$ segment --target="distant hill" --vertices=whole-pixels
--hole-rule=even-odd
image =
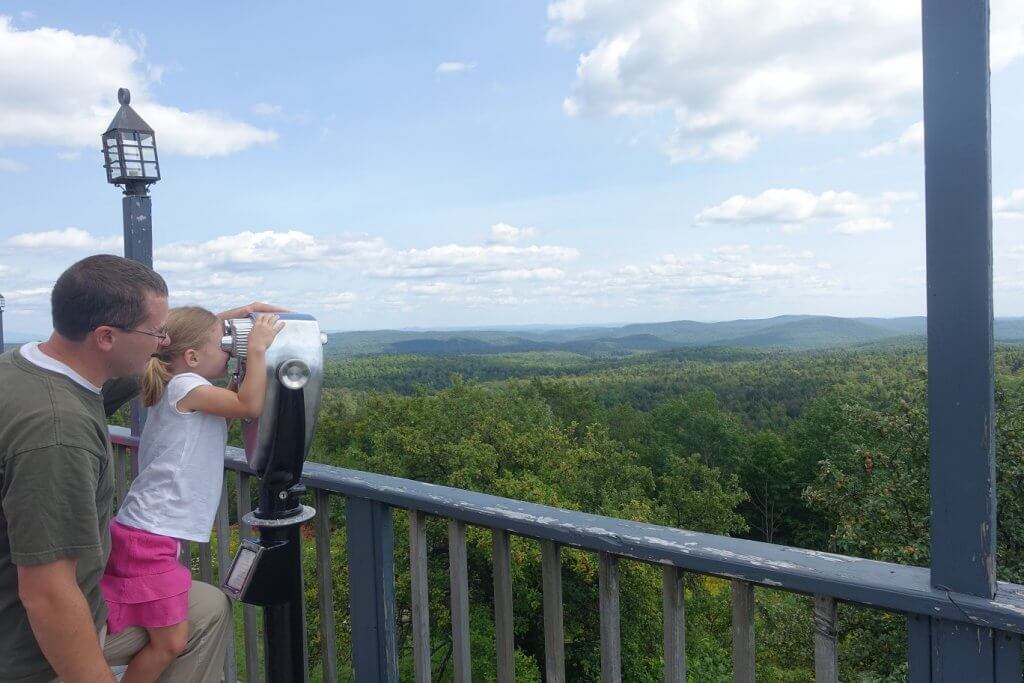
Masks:
[[[765,319],[751,319],[707,323],[692,321],[629,324],[619,327],[533,328],[494,330],[414,331],[389,330],[329,333],[328,355],[343,356],[378,354],[462,355],[556,351],[591,356],[610,356],[693,347],[773,348],[795,350],[822,349],[921,341],[926,337],[927,323],[925,317],[881,318],[845,318],[826,316],[788,315]],[[995,338],[1001,342],[1024,342],[1024,318],[1006,318],[995,320]]]

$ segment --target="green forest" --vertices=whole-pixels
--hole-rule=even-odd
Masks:
[[[615,517],[915,565],[929,563],[928,446],[925,349],[920,341],[897,340],[838,350],[701,348],[609,355],[548,351],[475,355],[368,355],[331,358],[327,366],[321,413],[311,460]],[[996,346],[999,579],[1024,583],[1024,345]],[[813,679],[811,598],[758,587],[756,591],[757,673],[761,681],[808,681]],[[659,567],[623,560],[621,582],[623,680],[660,682],[662,675],[661,571]],[[841,679],[864,682],[906,680],[905,620],[899,616],[842,604],[839,610]],[[689,681],[731,681],[730,587],[727,580],[687,574],[687,648]],[[567,676],[572,681],[599,681],[598,556],[566,548],[562,554]],[[539,543],[515,537],[512,548],[517,680],[542,681],[544,661]],[[473,680],[494,680],[495,669],[490,530],[469,528],[469,561]],[[434,680],[452,679],[446,524],[434,518],[428,524]],[[400,664],[403,680],[412,680],[407,515],[394,511]],[[338,654],[351,673],[343,500],[335,499],[331,511]],[[311,676],[317,679],[320,645],[314,543],[305,543]]]

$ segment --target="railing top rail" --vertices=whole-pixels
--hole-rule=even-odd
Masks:
[[[592,551],[600,551],[653,563],[672,565],[694,572],[744,580],[770,587],[810,594],[828,595],[841,600],[887,610],[920,614],[1024,634],[1024,586],[1000,582],[993,600],[933,589],[928,569],[672,528],[595,515],[410,480],[307,462],[303,472],[303,484],[349,497],[363,498],[485,527],[504,529],[516,534]],[[253,473],[240,449],[228,448],[224,460],[227,469]],[[113,443],[134,448],[138,440],[121,427],[110,427]]]

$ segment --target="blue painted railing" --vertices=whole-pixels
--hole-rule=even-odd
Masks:
[[[424,515],[448,519],[452,565],[453,639],[456,679],[468,681],[470,660],[467,613],[468,579],[465,572],[465,524],[492,529],[495,552],[495,610],[499,680],[514,681],[512,664],[513,638],[511,624],[511,583],[508,579],[508,535],[537,539],[543,548],[547,681],[564,681],[559,548],[568,546],[601,554],[602,680],[620,680],[618,629],[618,561],[623,559],[659,565],[664,571],[666,680],[685,680],[685,604],[680,582],[685,571],[731,579],[733,588],[734,680],[753,681],[754,647],[752,586],[815,595],[815,661],[818,680],[837,680],[835,603],[845,602],[906,615],[909,626],[908,652],[911,681],[931,680],[932,660],[943,655],[930,645],[922,646],[921,630],[932,618],[981,630],[994,644],[995,680],[1021,682],[1021,636],[1024,632],[1024,586],[999,582],[993,600],[933,588],[928,569],[695,532],[577,512],[441,486],[307,462],[303,479],[320,511],[326,510],[332,495],[345,498],[351,604],[352,660],[359,681],[397,680],[397,665],[392,510],[409,510],[415,680],[429,680],[429,634],[426,615],[426,556],[421,541]],[[338,680],[327,514],[317,518],[319,606],[324,680]],[[253,474],[239,449],[228,448],[224,468],[238,478],[237,510],[244,513]],[[124,490],[136,441],[125,428],[110,428],[118,455],[119,492]],[[246,680],[257,680],[255,617],[249,608],[246,625]],[[229,538],[226,482],[216,536]],[[200,548],[200,574],[212,582],[211,551]],[[233,651],[224,671],[228,680],[236,680]],[[217,544],[220,568],[226,565],[227,544]]]

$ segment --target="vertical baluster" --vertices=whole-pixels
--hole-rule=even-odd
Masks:
[[[1000,631],[995,633],[995,678],[998,683],[1020,683],[1024,677],[1022,670],[1022,651],[1021,636],[1018,634]]]
[[[733,677],[734,683],[754,683],[755,675],[754,593],[752,584],[738,580],[731,581],[732,589]]]
[[[468,580],[465,524],[458,520],[448,520],[449,540],[450,577],[453,654],[455,679],[456,683],[468,683],[472,676],[469,629]]]
[[[213,584],[212,555],[210,543],[206,543],[198,543],[200,556],[200,580],[206,583]]]
[[[135,447],[127,450],[130,469],[131,479],[133,480],[138,477],[139,471],[138,451]]]
[[[356,680],[392,683],[398,681],[395,610],[393,535],[392,509],[385,504],[360,498],[346,498],[346,524],[348,536],[352,646],[352,654]]]
[[[560,546],[552,541],[541,541],[545,651],[546,683],[565,683],[564,651],[564,632]]]
[[[191,572],[192,570],[192,542],[182,540],[181,542],[181,550],[180,559],[182,564]]]
[[[836,603],[832,597],[823,595],[814,595],[814,615],[815,683],[838,683],[838,672],[836,617]]]
[[[123,503],[128,489],[126,478],[127,450],[124,446],[114,445],[114,456],[112,464],[114,468],[114,475],[118,509]]]
[[[494,529],[492,533],[492,546],[494,585],[495,619],[497,661],[497,683],[514,683],[515,677],[514,638],[510,533],[501,529]]]
[[[316,544],[318,591],[323,674],[323,681],[338,681],[337,668],[337,643],[333,599],[333,572],[330,551],[331,530],[330,515],[330,493],[322,489],[314,489],[316,512]]]
[[[620,603],[619,596],[619,561],[617,557],[603,552],[599,554],[599,591],[601,675],[602,683],[621,683]]]
[[[229,507],[229,495],[227,478],[225,478],[222,485],[222,493],[217,512],[215,525],[217,537],[218,578],[221,585],[226,578],[230,563],[230,544]],[[237,668],[235,652],[235,637],[234,619],[232,618],[228,624],[229,634],[225,653],[224,672],[224,681],[237,681]]]
[[[686,641],[685,590],[684,572],[677,567],[663,567],[663,619],[664,659],[665,663],[664,678],[665,683],[686,683],[686,656],[685,645]]]
[[[242,604],[245,653],[246,683],[258,683],[260,670],[256,621],[256,609],[253,605]],[[236,492],[237,514],[239,522],[239,540],[251,538],[252,534],[251,527],[243,521],[243,517],[251,511],[251,491],[250,487],[251,475],[238,471]]]
[[[909,671],[908,676],[908,683],[928,683],[932,680],[931,671],[931,621],[927,616],[908,614],[907,619],[908,643],[907,643]]]
[[[415,683],[429,683],[431,676],[431,648],[429,614],[428,551],[426,529],[426,515],[420,510],[409,510],[409,534],[411,585],[411,597],[414,675]]]

